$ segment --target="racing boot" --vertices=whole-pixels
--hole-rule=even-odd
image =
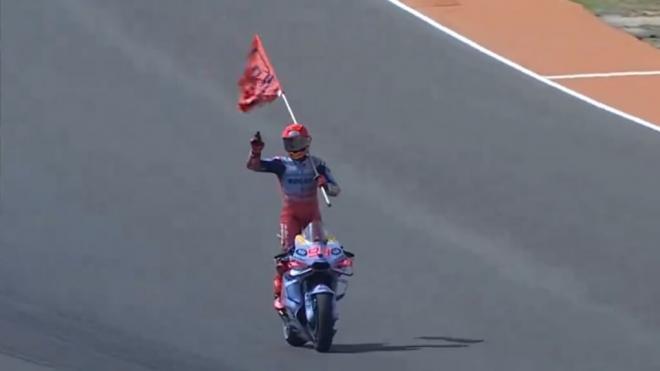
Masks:
[[[273,286],[274,302],[273,304],[275,309],[281,316],[285,316],[284,305],[281,299],[281,296],[283,284],[283,274],[288,270],[288,266],[287,262],[282,260],[278,260],[276,266],[276,273],[273,279]]]
[[[275,275],[273,282],[273,286],[274,302],[273,304],[276,311],[282,315],[284,312],[284,306],[281,300],[282,284],[282,276],[278,271]]]

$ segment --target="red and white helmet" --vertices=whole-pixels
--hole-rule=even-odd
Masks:
[[[304,125],[297,123],[292,123],[285,127],[282,133],[282,138],[285,150],[289,153],[292,158],[297,159],[303,158],[307,152],[311,141],[311,137],[307,129]]]

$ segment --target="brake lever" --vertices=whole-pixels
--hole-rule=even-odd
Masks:
[[[290,248],[290,249],[286,251],[276,255],[274,257],[275,260],[278,260],[286,258],[289,256],[293,255],[294,249],[295,248]]]

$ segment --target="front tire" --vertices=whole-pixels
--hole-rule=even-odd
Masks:
[[[333,302],[333,294],[329,293],[320,293],[315,295],[316,297],[316,308],[317,312],[316,314],[315,339],[316,339],[314,348],[319,352],[328,352],[332,344],[334,333]]]

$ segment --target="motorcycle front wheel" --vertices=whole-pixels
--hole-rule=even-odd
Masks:
[[[315,325],[314,332],[315,341],[314,348],[319,352],[328,352],[331,346],[334,334],[334,321],[332,309],[333,294],[329,293],[320,293],[315,295],[316,305]]]

